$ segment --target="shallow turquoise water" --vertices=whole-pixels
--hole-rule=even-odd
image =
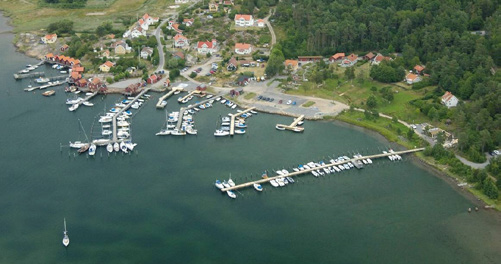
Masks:
[[[248,188],[240,192],[234,201],[214,189],[212,181],[230,176],[238,183],[256,178],[266,169],[287,168],[300,163],[355,151],[365,154],[377,152],[392,145],[373,133],[342,124],[326,122],[307,122],[304,135],[275,131],[274,124],[290,122],[291,118],[261,114],[249,119],[247,134],[230,138],[216,138],[212,135],[218,116],[227,114],[230,110],[220,105],[196,115],[199,136],[159,138],[153,135],[163,125],[164,113],[153,108],[158,94],[133,118],[133,140],[140,145],[131,155],[108,155],[100,148],[95,157],[76,156],[66,148],[60,149],[59,144],[83,138],[79,131],[79,118],[88,134],[95,115],[121,98],[116,95],[95,99],[96,107],[78,109],[76,113],[70,113],[64,103],[66,95],[59,89],[55,97],[43,98],[39,92],[29,93],[22,91],[29,81],[14,81],[12,73],[35,61],[13,51],[10,34],[2,34],[1,39],[0,90],[0,156],[2,172],[0,176],[0,263],[242,263],[499,263],[500,217],[484,211],[468,214],[465,209],[474,206],[445,182],[417,165],[407,156],[406,161],[397,163],[381,160],[363,170],[346,172],[317,179],[310,175],[301,177],[296,184],[278,190],[266,185],[263,194]],[[64,216],[67,220],[71,244],[67,250],[61,244]],[[175,100],[170,100],[167,108],[171,111],[180,108]]]

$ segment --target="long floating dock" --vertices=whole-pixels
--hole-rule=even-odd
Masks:
[[[333,163],[327,163],[318,167],[317,167],[296,172],[291,172],[286,175],[279,175],[245,183],[237,185],[232,187],[226,188],[221,189],[222,192],[230,191],[239,189],[247,187],[252,187],[255,183],[259,184],[266,183],[272,180],[285,177],[292,177],[310,173],[317,170],[329,167],[335,165],[339,165],[344,164],[350,162],[354,163],[364,159],[372,159],[391,156],[392,155],[398,155],[412,153],[424,150],[426,148],[415,148],[415,149],[386,153],[378,154],[367,156],[362,156],[360,157]]]
[[[194,90],[190,92],[185,96],[183,97],[178,99],[178,102],[181,102],[185,100],[189,97],[193,95],[202,93],[202,91],[198,90]]]
[[[165,105],[162,105],[162,101],[163,101],[171,96],[176,92],[178,91],[182,91],[185,90],[181,87],[174,87],[167,93],[158,99],[158,101],[156,105],[156,108],[161,109],[165,108]]]
[[[66,83],[67,82],[65,79],[65,81],[54,83],[38,86],[25,88],[24,91],[28,91],[29,92],[33,91],[37,89],[41,89],[39,90],[45,89],[51,87],[62,85]]]
[[[117,120],[116,118],[125,111],[130,108],[130,106],[134,103],[143,95],[149,91],[152,87],[151,86],[147,88],[146,88],[142,91],[132,100],[123,108],[118,111],[112,118],[112,128],[113,126],[112,133],[113,136],[112,139],[113,142],[117,142],[118,138],[117,137]]]
[[[13,75],[16,80],[27,78],[33,78],[45,76],[45,72],[34,72],[30,73],[22,74],[17,74],[17,73]]]
[[[232,136],[234,135],[235,119],[235,118],[251,111],[255,109],[255,107],[251,107],[241,112],[234,114],[229,114],[230,116],[230,136]]]
[[[305,116],[303,115],[302,115],[297,118],[289,125],[278,124],[276,125],[277,129],[281,128],[284,130],[288,130],[296,132],[302,132],[304,131],[304,127],[298,127],[297,124],[303,120]]]

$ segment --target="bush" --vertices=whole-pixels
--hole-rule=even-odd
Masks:
[[[189,76],[191,78],[195,78],[197,75],[197,73],[193,72],[191,72]]]

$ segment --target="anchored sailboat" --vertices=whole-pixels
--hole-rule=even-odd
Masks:
[[[65,247],[68,247],[70,242],[69,237],[67,233],[66,224],[65,217],[64,219],[64,236],[62,242]]]

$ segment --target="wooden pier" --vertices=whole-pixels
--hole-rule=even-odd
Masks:
[[[195,104],[191,105],[190,105],[187,107],[182,107],[179,112],[179,116],[178,121],[176,125],[176,129],[179,131],[180,131],[183,120],[184,112],[187,110],[194,108],[198,106],[206,103],[212,100],[214,100],[219,96],[215,96],[215,97],[207,99]]]
[[[302,132],[304,131],[304,127],[298,127],[297,124],[304,119],[304,115],[302,115],[297,118],[289,125],[277,124],[276,127],[277,129],[282,130],[288,130],[296,132]]]
[[[41,77],[45,76],[45,72],[30,72],[32,73],[21,74],[17,74],[17,73],[13,75],[16,80],[18,80],[28,78],[34,78]]]
[[[164,105],[162,105],[162,101],[163,101],[171,96],[176,92],[178,91],[182,91],[185,90],[181,87],[174,87],[167,93],[158,99],[158,101],[155,108],[162,109],[166,106]]]
[[[183,97],[178,99],[178,102],[181,102],[185,100],[189,97],[193,95],[202,93],[203,92],[199,90],[195,90],[190,92],[185,96]]]
[[[28,91],[29,92],[33,91],[37,89],[41,89],[39,90],[45,89],[51,87],[62,85],[66,83],[67,82],[65,79],[65,81],[54,83],[38,86],[25,88],[24,91]]]
[[[229,114],[230,118],[230,136],[232,136],[234,135],[235,119],[235,118],[251,111],[255,109],[255,107],[251,107],[241,112],[234,114]]]
[[[422,151],[426,148],[416,148],[408,150],[400,151],[394,151],[396,152],[378,154],[366,156],[362,156],[360,157],[333,163],[327,163],[318,167],[317,167],[296,172],[291,172],[286,175],[279,175],[258,180],[236,185],[232,187],[226,188],[221,189],[222,192],[230,191],[239,189],[247,187],[252,187],[255,183],[259,184],[266,183],[272,180],[285,177],[292,177],[310,173],[317,170],[329,167],[335,165],[339,165],[351,162],[353,163],[357,161],[370,158],[370,159],[374,159],[398,154],[399,155],[417,152]]]
[[[117,133],[117,119],[115,119],[125,111],[129,109],[132,104],[136,102],[139,98],[148,92],[152,87],[151,86],[147,88],[146,88],[142,91],[132,100],[123,108],[113,115],[112,120],[112,142],[118,142]]]

